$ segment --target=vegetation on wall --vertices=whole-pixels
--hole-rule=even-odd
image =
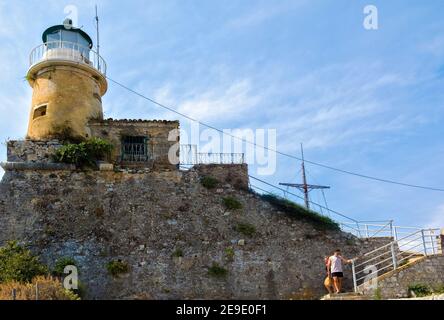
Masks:
[[[226,259],[230,262],[234,261],[235,253],[234,249],[232,248],[234,247],[227,247],[225,250],[225,255]]]
[[[73,258],[69,257],[62,257],[56,261],[53,271],[53,274],[56,276],[61,276],[65,275],[64,270],[66,266],[71,266],[69,265],[77,266],[77,262]]]
[[[177,249],[172,253],[172,257],[177,257],[175,258],[183,257],[184,255],[183,250],[181,249]]]
[[[411,285],[408,287],[409,291],[413,292],[416,297],[422,297],[430,295],[434,292],[432,290],[429,286],[421,284],[413,284],[415,285]]]
[[[219,264],[214,262],[210,268],[208,270],[208,274],[213,277],[220,278],[224,278],[228,274],[228,270],[220,266]]]
[[[226,197],[222,199],[223,201],[223,203],[226,209],[230,210],[234,210],[241,209],[242,207],[242,203],[241,203],[236,199],[232,197]]]
[[[283,212],[288,216],[292,218],[300,220],[304,220],[313,224],[317,229],[326,230],[339,230],[340,228],[338,224],[334,221],[328,217],[322,215],[312,210],[308,210],[304,207],[300,205],[288,200],[278,196],[269,194],[259,194],[258,196],[262,199],[268,202],[272,205],[277,209]]]
[[[208,189],[212,189],[216,188],[219,182],[216,178],[209,176],[205,176],[201,178],[200,181],[202,185],[203,186]]]
[[[239,223],[236,227],[236,231],[246,236],[251,237],[256,233],[256,229],[253,225],[246,223]]]
[[[66,144],[57,150],[54,156],[54,161],[62,163],[74,164],[79,167],[90,166],[95,166],[95,162],[99,160],[105,160],[110,154],[113,149],[113,145],[107,141],[99,138],[92,138],[86,141],[76,144],[72,144],[70,143]]]
[[[113,260],[108,263],[106,267],[110,275],[111,275],[114,277],[116,277],[121,274],[128,273],[129,271],[129,266],[126,262],[119,260]]]

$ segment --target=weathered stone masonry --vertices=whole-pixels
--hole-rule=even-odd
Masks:
[[[140,174],[131,174],[124,172],[85,172],[69,170],[50,171],[32,170],[7,170],[0,186],[0,245],[13,238],[29,245],[48,265],[53,265],[56,259],[66,256],[75,258],[79,265],[81,279],[87,288],[88,297],[94,299],[117,298],[164,299],[180,298],[191,299],[207,298],[212,299],[247,298],[262,299],[317,298],[325,293],[322,283],[325,274],[323,257],[339,246],[349,258],[371,250],[376,246],[370,241],[365,241],[341,232],[325,232],[316,230],[311,224],[292,219],[276,210],[253,193],[235,188],[231,183],[223,182],[217,189],[209,190],[200,185],[198,171],[162,171]],[[129,263],[130,273],[116,279],[106,273],[106,263],[118,258]],[[228,196],[236,197],[244,205],[241,210],[227,211],[222,204],[222,198]],[[228,270],[227,278],[218,279],[209,276],[208,269],[214,261]],[[247,223],[255,226],[256,234],[250,238],[236,231],[238,223]],[[230,167],[232,182],[246,175],[244,166]],[[232,261],[226,257],[225,249],[229,247],[234,248],[234,257]],[[346,287],[351,288],[351,275],[347,268]],[[174,257],[173,253],[178,249],[183,250],[183,257]],[[213,166],[221,181],[226,181],[220,175],[221,167]],[[207,167],[206,175],[212,174]]]
[[[413,285],[425,285],[432,289],[440,289],[444,288],[444,256],[440,254],[432,256],[420,258],[420,259],[407,265],[401,267],[378,278],[377,287],[379,292],[377,293],[372,289],[363,292],[369,295],[379,295],[379,297],[383,299],[404,298],[409,297],[409,287]]]

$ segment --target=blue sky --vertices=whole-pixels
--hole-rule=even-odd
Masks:
[[[101,54],[108,62],[108,76],[182,112],[221,128],[269,128],[277,130],[277,149],[299,156],[299,143],[303,141],[307,159],[344,169],[403,182],[444,188],[444,146],[442,142],[444,114],[444,25],[442,1],[347,1],[343,0],[219,1],[113,1],[98,1],[101,18]],[[2,141],[21,138],[25,136],[32,91],[24,79],[27,70],[29,51],[41,42],[41,33],[49,26],[61,23],[65,17],[64,7],[71,4],[78,8],[79,26],[95,38],[94,23],[94,1],[0,1],[0,39],[2,46],[0,53],[0,137]],[[309,180],[332,186],[326,195],[331,208],[361,220],[377,220],[393,218],[401,225],[444,227],[444,193],[413,189],[371,181],[308,165]],[[117,86],[111,84],[103,101],[105,116],[117,118],[177,119],[175,115],[130,94]],[[273,183],[298,179],[298,161],[278,156],[276,174],[264,178]],[[377,5],[379,15],[379,29],[370,31],[363,28],[363,8],[369,4]],[[0,160],[5,161],[6,151],[3,144],[0,149]],[[321,201],[320,194],[313,193],[313,201]],[[187,122],[183,121],[181,126],[188,128]]]

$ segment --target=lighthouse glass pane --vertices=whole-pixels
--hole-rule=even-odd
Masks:
[[[57,32],[50,34],[47,35],[47,40],[48,42],[55,41],[59,41],[61,40],[60,35],[60,31],[57,31]]]
[[[48,45],[48,49],[53,49],[59,47],[59,46],[61,39],[61,35],[60,31],[57,31],[51,34],[48,34],[47,39]]]
[[[66,31],[63,30],[62,33],[62,41],[67,42],[73,43],[77,43],[77,34],[76,32]]]
[[[81,36],[78,32],[74,32],[70,31],[62,30],[62,35],[63,47],[75,50],[80,52],[84,58],[89,58],[89,45],[88,41]]]

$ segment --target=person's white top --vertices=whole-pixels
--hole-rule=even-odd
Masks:
[[[342,272],[343,272],[343,270],[342,257],[333,255],[333,256],[330,257],[331,265],[331,273]]]

